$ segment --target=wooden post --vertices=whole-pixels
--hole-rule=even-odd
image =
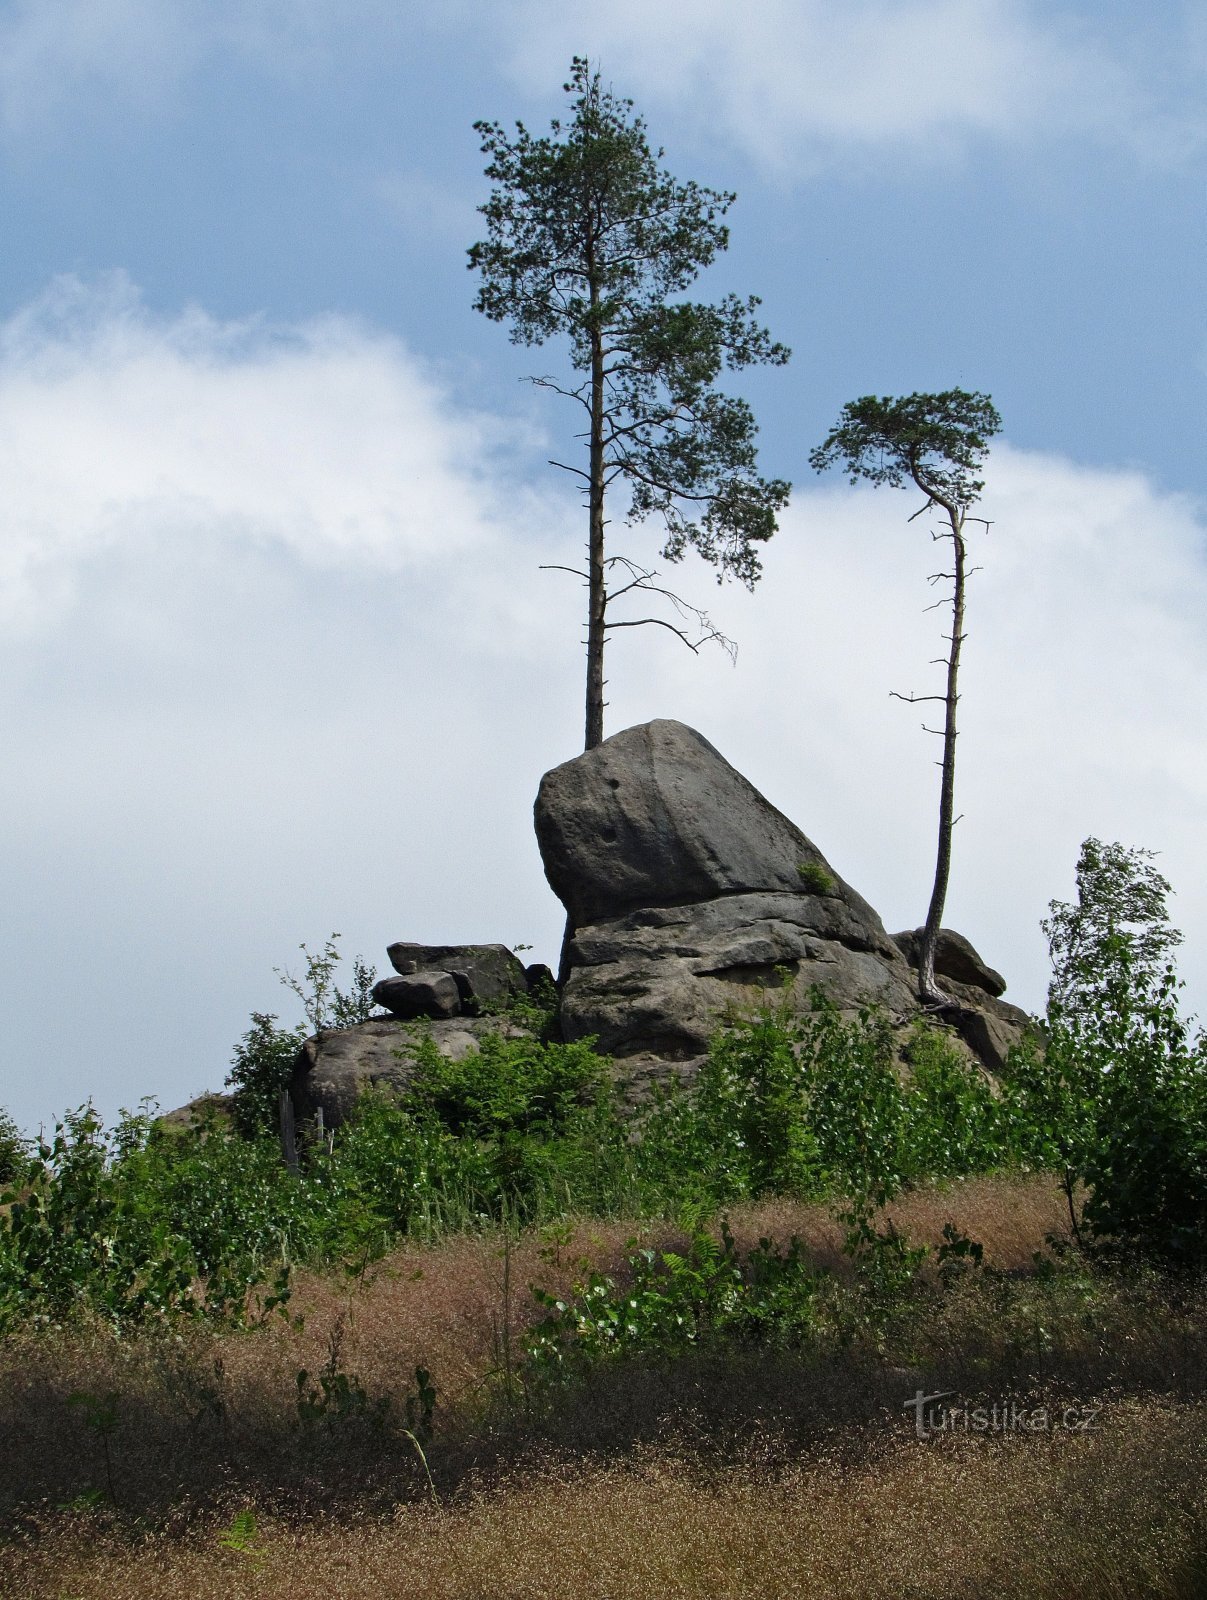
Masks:
[[[279,1111],[280,1117],[280,1138],[283,1159],[288,1170],[295,1175],[299,1172],[294,1111],[291,1097],[287,1088],[281,1088]]]

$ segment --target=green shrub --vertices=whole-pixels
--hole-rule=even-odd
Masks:
[[[646,1189],[717,1205],[764,1194],[888,1196],[908,1181],[986,1170],[1011,1159],[1013,1130],[985,1077],[965,1059],[949,1036],[920,1022],[907,1045],[911,1076],[903,1084],[891,1021],[874,1007],[845,1020],[821,991],[814,991],[810,1013],[796,1014],[787,1003],[732,1021],[715,1036],[693,1092],[671,1091],[642,1119],[641,1168]]]
[[[281,1090],[289,1083],[306,1031],[300,1026],[291,1029],[280,1027],[276,1014],[252,1013],[250,1027],[238,1045],[225,1084],[233,1090],[232,1111],[236,1127],[248,1139],[271,1133],[278,1125]]]
[[[743,1258],[724,1220],[718,1238],[699,1226],[692,1229],[685,1252],[633,1250],[628,1257],[625,1284],[608,1275],[595,1272],[566,1299],[534,1287],[532,1292],[545,1314],[527,1336],[528,1367],[534,1377],[569,1376],[588,1365],[627,1355],[664,1357],[729,1341],[775,1345],[803,1342],[819,1329],[819,1296],[828,1280],[809,1266],[797,1238],[781,1251],[765,1238]]]
[[[910,1177],[956,1177],[1009,1164],[1017,1158],[1017,1142],[1008,1107],[996,1096],[986,1076],[962,1054],[952,1037],[918,1022],[905,1048],[910,1072],[903,1105],[903,1168]]]
[[[1149,866],[1150,854],[1090,839],[1083,845],[1077,868],[1078,904],[1053,903],[1046,923],[1053,963],[1044,1053],[1023,1052],[1012,1063],[1007,1093],[1044,1162],[1060,1172],[1075,1235],[1084,1243],[1136,1252],[1172,1264],[1200,1264],[1207,1250],[1207,1039],[1193,1033],[1178,1008],[1179,980],[1166,955],[1182,938],[1169,924],[1164,902],[1170,886]]]
[[[280,1093],[290,1080],[300,1047],[306,1036],[328,1028],[344,1028],[367,1020],[376,1013],[371,993],[377,974],[360,956],[354,957],[352,988],[344,993],[334,981],[339,962],[338,934],[331,934],[319,952],[311,952],[304,943],[299,946],[305,959],[303,974],[296,975],[285,969],[274,969],[281,982],[301,1001],[306,1021],[287,1028],[280,1025],[276,1014],[252,1012],[250,1027],[237,1047],[225,1085],[233,1089],[233,1113],[238,1130],[250,1139],[273,1131],[278,1127]]]
[[[30,1144],[21,1134],[15,1122],[4,1109],[0,1107],[0,1187],[15,1180],[24,1169],[30,1153]]]

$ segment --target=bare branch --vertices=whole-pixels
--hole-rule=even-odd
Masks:
[[[924,695],[920,696],[912,692],[907,695],[894,691],[890,691],[890,698],[895,698],[909,704],[932,702],[945,703],[947,697],[943,695]]]
[[[664,619],[658,618],[645,618],[604,623],[607,631],[615,628],[651,625],[662,626],[676,635],[696,655],[705,643],[718,642],[730,657],[732,661],[736,661],[737,644],[715,629],[705,634],[697,640],[693,641],[684,630]]]
[[[537,570],[554,570],[566,572],[579,577],[588,582],[590,581],[588,573],[562,565],[556,564],[540,564]]]

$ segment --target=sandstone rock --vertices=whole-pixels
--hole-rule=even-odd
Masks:
[[[421,1040],[430,1036],[441,1054],[457,1060],[479,1047],[480,1037],[489,1030],[521,1038],[525,1030],[498,1019],[461,1018],[410,1024],[391,1018],[380,1018],[342,1029],[324,1030],[302,1043],[289,1088],[298,1120],[311,1118],[321,1105],[326,1128],[336,1127],[349,1115],[362,1091],[370,1086],[395,1094],[405,1089],[413,1074],[416,1048]]]
[[[463,1008],[472,1014],[482,1007],[528,991],[528,982],[524,967],[510,949],[501,943],[455,946],[429,945],[400,941],[388,946],[387,955],[396,972],[408,976],[426,971],[441,971],[450,973],[456,982]]]
[[[553,988],[555,984],[554,974],[549,966],[544,963],[533,963],[526,966],[524,970],[529,991],[549,990]]]
[[[544,776],[536,799],[535,822],[545,873],[576,927],[614,919],[641,908],[701,902],[724,895],[764,890],[799,896],[811,888],[799,869],[804,868],[824,890],[815,898],[834,901],[856,926],[873,930],[883,948],[890,944],[875,912],[835,873],[812,842],[772,805],[697,732],[676,721],[658,720],[623,731]]]
[[[427,970],[380,980],[372,990],[374,1000],[403,1021],[420,1018],[445,1019],[458,1015],[461,1010],[461,992],[453,975],[446,971]]]
[[[600,1050],[618,1055],[655,1054],[674,1061],[701,1053],[728,1007],[756,1004],[770,990],[790,989],[794,1003],[806,1007],[810,989],[817,984],[844,1010],[874,1000],[897,1012],[914,1007],[912,973],[900,953],[876,936],[875,927],[854,927],[839,905],[801,894],[755,893],[725,896],[691,905],[645,909],[579,930],[568,949],[569,976],[562,995],[561,1022],[566,1039],[597,1035]]]
[[[985,963],[968,940],[953,930],[941,928],[938,935],[935,957],[935,976],[980,989],[996,998],[1004,993],[1006,986],[1004,978]],[[924,929],[918,928],[893,935],[893,940],[915,970],[919,963],[919,952]]]
[[[879,1003],[903,1029],[919,1012],[914,969],[869,904],[836,874],[814,844],[692,729],[661,720],[624,731],[545,776],[536,803],[536,827],[547,877],[569,912],[573,932],[565,947],[560,1019],[567,1040],[595,1035],[599,1046],[644,1079],[659,1076],[659,1064],[697,1062],[729,1008],[751,1009],[775,990],[803,1009],[816,985],[845,1013]],[[1026,1014],[996,998],[1005,985],[960,935],[946,933],[940,970],[957,1009],[948,1019],[985,1066],[996,1071],[1029,1022]]]

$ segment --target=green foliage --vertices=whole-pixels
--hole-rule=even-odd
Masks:
[[[1018,1162],[1026,1142],[1026,1130],[1018,1125],[1010,1106],[997,1095],[984,1073],[970,1063],[948,1034],[919,1021],[904,1048],[910,1074],[905,1091],[904,1169],[912,1176],[953,1177]]]
[[[250,1138],[269,1133],[278,1125],[280,1092],[289,1082],[306,1031],[301,1026],[286,1028],[280,1026],[276,1015],[254,1012],[251,1017],[251,1025],[238,1046],[225,1082],[233,1090],[232,1111],[236,1126],[245,1137]]]
[[[694,1193],[716,1205],[769,1193],[891,1195],[907,1181],[988,1169],[1012,1159],[1016,1133],[985,1079],[944,1032],[919,1024],[906,1047],[912,1071],[903,1081],[889,1019],[872,1008],[845,1020],[821,991],[814,991],[811,1012],[796,1015],[788,1004],[733,1021],[714,1038],[693,1094],[672,1093],[654,1107],[644,1123],[641,1150],[647,1172],[681,1178],[680,1195]]]
[[[1025,1053],[1014,1060],[1007,1091],[1039,1147],[1040,1158],[1060,1171],[1075,1234],[1083,1243],[1143,1253],[1172,1265],[1201,1263],[1207,1231],[1207,1038],[1192,1031],[1178,1008],[1179,979],[1163,958],[1181,937],[1169,924],[1164,904],[1169,885],[1149,866],[1150,854],[1088,839],[1078,862],[1076,907],[1054,901],[1046,925],[1054,959],[1045,1051]]]
[[[862,478],[874,484],[901,487],[911,482],[937,501],[965,509],[975,502],[984,486],[977,474],[990,438],[1000,430],[1001,418],[987,395],[956,388],[937,394],[917,393],[901,398],[866,396],[845,404],[838,424],[810,455],[810,465],[819,472],[836,465],[847,471],[854,486]]]
[[[719,1238],[699,1226],[693,1226],[685,1252],[630,1249],[625,1285],[608,1275],[593,1272],[570,1298],[561,1298],[535,1287],[532,1292],[545,1314],[527,1336],[529,1370],[534,1376],[569,1375],[582,1366],[628,1354],[667,1356],[729,1340],[778,1344],[798,1340],[817,1327],[817,1299],[822,1277],[807,1266],[798,1239],[781,1251],[764,1238],[743,1260],[726,1222],[722,1221]]]
[[[218,1533],[216,1540],[219,1547],[243,1557],[257,1571],[263,1562],[263,1553],[260,1543],[258,1523],[254,1508],[248,1507],[235,1513],[227,1527]]]
[[[675,180],[661,168],[631,101],[614,96],[583,58],[575,58],[566,91],[574,96],[569,124],[554,121],[549,136],[535,137],[520,123],[511,138],[497,122],[477,122],[493,192],[482,208],[488,235],[469,250],[469,266],[482,275],[475,306],[493,321],[510,321],[512,341],[533,346],[558,335],[569,339],[572,369],[588,375],[579,386],[535,380],[590,407],[591,370],[607,421],[600,433],[605,478],[625,478],[630,490],[629,521],[658,516],[666,526],[665,558],[678,561],[690,545],[720,570],[752,586],[760,571],[754,545],[770,537],[789,491],[787,483],[760,479],[754,471],[756,429],[749,405],[715,387],[721,369],[787,361],[789,352],[753,320],[758,301],[730,295],[710,306],[679,298],[729,241],[723,219],[735,196]]]
[[[0,1107],[0,1185],[15,1181],[22,1172],[29,1157],[30,1149],[29,1142],[21,1134],[15,1122],[4,1109]]]
[[[1166,905],[1170,883],[1151,866],[1153,852],[1100,841],[1092,836],[1082,843],[1076,868],[1077,903],[1051,902],[1049,916],[1041,925],[1048,939],[1052,971],[1048,1002],[1066,1016],[1089,1010],[1118,973],[1120,961],[1125,958],[1132,978],[1150,986],[1161,982],[1170,954],[1182,940],[1181,932],[1171,925]]]
[[[528,989],[493,1001],[479,1003],[479,1014],[504,1019],[526,1030],[536,1038],[546,1042],[555,1040],[558,1036],[559,995],[552,979],[544,975],[532,983]]]
[[[819,862],[803,862],[797,864],[797,873],[801,880],[802,888],[812,893],[822,896],[832,895],[836,887],[835,880]]]
[[[479,1049],[455,1060],[441,1054],[430,1037],[420,1042],[407,1098],[408,1108],[420,1119],[434,1120],[448,1133],[480,1139],[533,1135],[550,1136],[566,1130],[581,1109],[594,1104],[605,1091],[607,1082],[604,1062],[588,1041],[569,1044],[543,1044],[536,1040],[488,1034],[481,1040]]]
[[[611,1086],[609,1064],[585,1041],[569,1044],[487,1033],[478,1049],[453,1062],[420,1036],[408,1092],[399,1096],[367,1093],[329,1141],[300,1137],[300,1171],[286,1171],[275,1135],[210,1114],[188,1129],[166,1127],[145,1106],[106,1131],[90,1106],[68,1115],[31,1157],[0,1215],[0,1331],[21,1321],[44,1325],[97,1316],[117,1327],[181,1317],[248,1321],[287,1308],[294,1265],[338,1265],[357,1279],[403,1236],[429,1238],[459,1227],[554,1225],[569,1215],[707,1215],[735,1200],[773,1193],[885,1198],[910,1181],[1001,1164],[1026,1143],[1019,1134],[1021,1090],[1001,1105],[945,1035],[920,1027],[908,1044],[910,1071],[903,1072],[890,1022],[874,1010],[846,1020],[818,994],[811,1013],[796,1016],[785,1006],[734,1019],[717,1034],[695,1086],[669,1091],[632,1114]],[[355,1385],[334,1369],[302,1380],[298,1402],[324,1417],[359,1411]],[[254,1034],[272,1067],[276,1028],[265,1018]],[[695,1270],[708,1277],[707,1246],[699,1244]]]
[[[292,1264],[342,1263],[356,1276],[401,1237],[485,1224],[506,1216],[525,1223],[572,1208],[612,1211],[632,1172],[627,1130],[606,1087],[606,1062],[587,1047],[487,1036],[480,1051],[455,1064],[422,1047],[414,1094],[401,1101],[369,1093],[332,1143],[303,1145],[301,1174],[286,1171],[274,1136],[246,1138],[215,1114],[188,1131],[163,1127],[146,1107],[107,1132],[90,1106],[68,1115],[36,1153],[0,1219],[0,1331],[19,1320],[58,1325],[81,1315],[99,1316],[117,1326],[176,1316],[245,1320],[286,1306]]]
[[[874,1206],[870,1198],[864,1198],[849,1210],[839,1212],[838,1218],[846,1228],[843,1251],[855,1264],[872,1305],[884,1308],[891,1307],[909,1288],[930,1252],[928,1246],[911,1246],[889,1218],[882,1229],[876,1226]]]
[[[244,1318],[250,1290],[275,1274],[275,1288],[259,1309],[269,1311],[286,1299],[290,1232],[297,1223],[284,1174],[270,1146],[248,1145],[216,1121],[189,1136],[157,1127],[147,1103],[139,1113],[126,1113],[108,1135],[90,1104],[64,1116],[50,1142],[41,1141],[0,1227],[0,1329],[19,1318],[59,1324],[85,1312],[120,1326],[175,1315]]]
[[[348,1027],[367,1020],[375,1013],[372,992],[376,977],[375,970],[358,955],[353,960],[353,986],[347,993],[341,991],[334,979],[341,958],[338,949],[339,934],[332,933],[318,952],[311,952],[304,943],[299,946],[305,959],[304,972],[296,976],[287,969],[274,969],[281,981],[302,1003],[308,1031],[314,1034],[324,1029]]]
[[[276,1014],[252,1012],[251,1025],[238,1045],[225,1083],[234,1090],[232,1108],[237,1128],[248,1138],[273,1132],[278,1126],[280,1093],[290,1080],[301,1043],[309,1035],[325,1029],[347,1027],[367,1020],[376,1013],[372,996],[376,973],[359,955],[353,959],[353,986],[345,993],[334,980],[339,963],[338,934],[331,934],[319,952],[311,952],[304,943],[299,946],[306,961],[301,975],[274,968],[281,982],[301,1001],[306,1021],[289,1028],[281,1026]]]

